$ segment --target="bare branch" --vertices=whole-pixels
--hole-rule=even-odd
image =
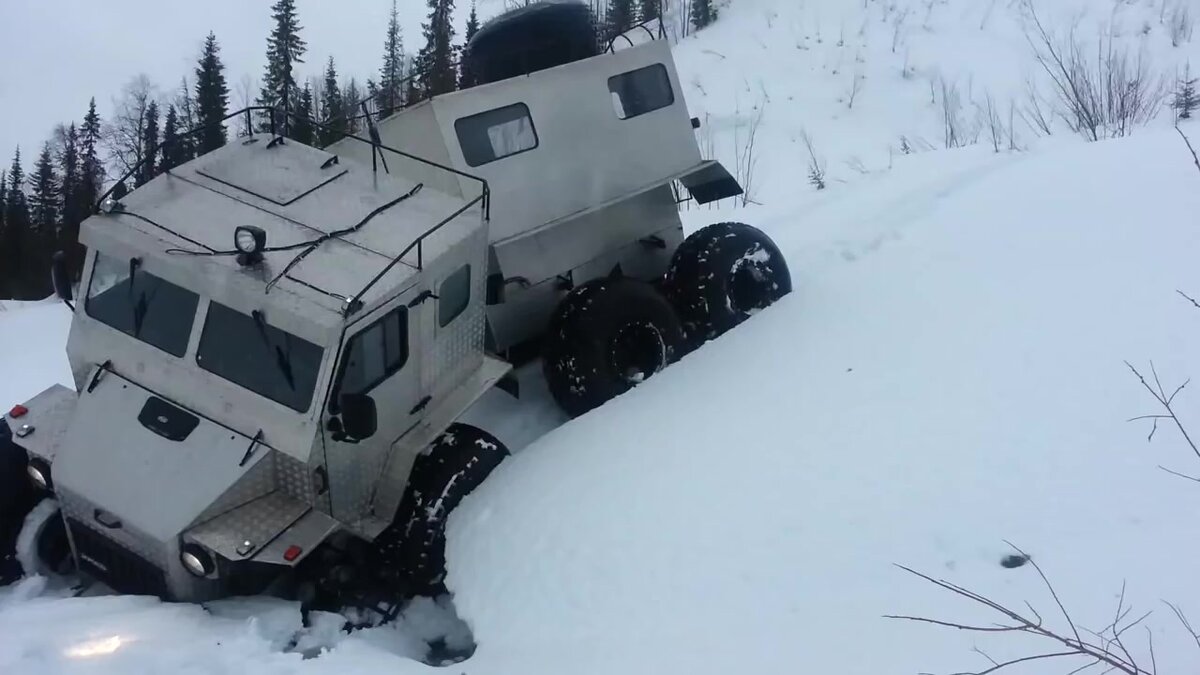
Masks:
[[[1196,482],[1200,482],[1200,478],[1178,472],[1159,465],[1158,468],[1170,474]]]
[[[1196,152],[1189,140],[1180,127],[1176,125],[1175,129],[1183,139],[1192,156],[1197,169],[1200,170],[1200,157],[1198,157]],[[1195,304],[1194,299],[1192,304]]]
[[[1167,412],[1166,416],[1172,420],[1195,455],[1200,459],[1200,450],[1190,436],[1172,406],[1173,398],[1187,385],[1187,381],[1179,387],[1175,391],[1170,397],[1166,395],[1153,362],[1150,365],[1157,390],[1149,384],[1144,376],[1126,360],[1126,364],[1142,384]],[[1154,424],[1157,425],[1157,417]],[[1153,431],[1150,436],[1153,437]]]

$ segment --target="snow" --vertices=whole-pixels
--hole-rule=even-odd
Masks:
[[[763,89],[769,94],[759,135],[756,204],[685,211],[688,231],[722,220],[743,220],[769,232],[789,261],[795,292],[592,414],[568,421],[550,406],[535,365],[521,370],[521,401],[496,391],[465,420],[487,427],[516,452],[450,517],[448,584],[455,597],[415,602],[394,626],[344,635],[338,617],[322,615],[305,627],[294,604],[266,598],[236,598],[204,607],[84,593],[33,576],[0,592],[0,672],[113,674],[132,672],[262,673],[431,672],[432,642],[473,654],[453,672],[504,673],[955,672],[989,667],[976,647],[998,660],[1036,653],[1038,644],[1011,634],[975,634],[884,618],[900,613],[983,625],[1000,619],[901,570],[898,564],[966,586],[1019,610],[1028,602],[1055,628],[1070,630],[1033,566],[1004,567],[1012,543],[1033,556],[1079,627],[1102,631],[1112,620],[1121,592],[1152,635],[1158,672],[1186,672],[1200,657],[1163,600],[1200,615],[1193,569],[1195,486],[1158,468],[1195,473],[1195,458],[1174,427],[1129,419],[1160,411],[1125,362],[1148,374],[1151,361],[1169,393],[1200,367],[1200,314],[1177,290],[1196,297],[1200,171],[1167,118],[1125,139],[1088,144],[1062,134],[1039,140],[1025,129],[1024,152],[993,152],[989,145],[898,153],[899,136],[940,140],[938,112],[928,104],[928,83],[900,76],[903,59],[924,75],[935,65],[951,79],[973,70],[977,87],[1003,99],[1020,93],[1029,55],[1005,2],[935,3],[929,30],[922,28],[925,2],[903,2],[914,25],[895,55],[880,3],[738,0],[712,29],[679,46],[679,60],[692,107],[713,129],[713,152],[734,167],[734,129]],[[25,399],[53,382],[71,383],[63,354],[69,315],[49,302],[0,306],[0,408]],[[1155,4],[1062,2],[1045,11],[1057,22],[1084,6],[1087,22],[1116,17],[1127,27],[1153,22],[1145,48],[1164,65],[1194,54],[1194,45],[1164,45]],[[846,74],[835,76],[837,25],[858,26],[868,18],[862,68],[869,78],[852,110],[837,101]],[[807,129],[830,162],[830,188],[819,192],[806,184],[800,129]],[[1175,401],[1185,424],[1198,428],[1194,393],[1186,388]],[[1084,663],[1030,662],[1022,673],[1064,673]],[[1139,627],[1128,645],[1146,667],[1146,636]],[[1200,140],[1200,125],[1182,129]],[[846,166],[856,156],[866,172]]]

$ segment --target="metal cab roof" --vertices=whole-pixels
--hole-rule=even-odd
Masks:
[[[155,274],[244,311],[272,305],[299,321],[331,328],[344,324],[347,303],[383,274],[360,299],[367,310],[415,282],[421,265],[485,226],[481,194],[462,196],[448,194],[419,181],[372,170],[371,165],[268,134],[259,134],[239,139],[161,175],[123,197],[119,210],[90,217],[81,227],[81,240],[86,246],[118,255],[143,258],[143,265]],[[267,250],[262,265],[243,267],[236,260],[234,229],[245,224],[265,230]]]

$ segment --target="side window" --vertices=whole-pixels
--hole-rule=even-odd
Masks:
[[[461,314],[467,307],[470,297],[470,265],[465,265],[450,275],[443,281],[439,290],[439,307],[438,311],[440,327],[445,327]]]
[[[465,161],[472,167],[478,166],[536,148],[538,144],[538,139],[528,107],[523,102],[462,118],[455,122],[455,129]]]
[[[407,307],[402,305],[349,340],[344,356],[339,391],[341,393],[361,394],[366,393],[405,365],[408,355]]]
[[[672,105],[675,99],[668,72],[663,64],[655,64],[608,78],[608,85],[615,111],[621,120],[630,119]]]

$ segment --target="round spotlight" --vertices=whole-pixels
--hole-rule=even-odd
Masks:
[[[40,458],[34,457],[29,460],[27,467],[27,473],[31,481],[37,489],[44,491],[52,491],[53,487],[50,466],[46,461]]]
[[[101,211],[106,214],[110,214],[119,208],[119,202],[111,196],[106,198],[101,202],[100,207]]]
[[[235,245],[238,251],[247,254],[252,254],[261,252],[265,248],[266,236],[265,231],[260,228],[251,226],[239,226],[235,231]]]
[[[211,575],[215,570],[215,563],[212,557],[205,549],[194,543],[184,544],[181,550],[180,559],[183,566],[194,576],[203,578]]]

